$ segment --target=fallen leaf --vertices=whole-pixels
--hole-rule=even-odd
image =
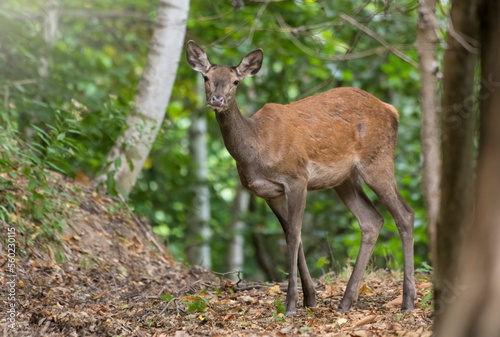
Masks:
[[[13,213],[9,213],[10,219],[11,217],[11,222],[13,223],[17,223],[19,218],[19,216],[18,215]]]
[[[83,173],[80,168],[77,168],[76,173],[75,180],[74,178],[75,183],[79,183],[88,186],[90,185],[90,181],[88,177]]]
[[[429,282],[425,282],[420,284],[416,287],[418,288],[421,289],[431,288],[433,287],[433,283]]]
[[[403,330],[403,326],[401,324],[397,323],[393,323],[390,327],[390,330],[398,331],[402,331]]]
[[[325,286],[325,290],[320,293],[319,292],[319,297],[322,298],[328,298],[334,296],[336,293],[336,288],[337,288],[336,284],[328,284],[326,285]]]
[[[232,314],[230,314],[226,315],[223,319],[223,321],[230,320],[232,320],[236,317]]]
[[[396,298],[385,304],[384,306],[397,306],[402,304],[402,295],[401,295]]]
[[[250,296],[241,296],[237,298],[238,301],[247,303],[248,304],[252,304],[257,302],[257,299],[254,298]]]
[[[45,299],[48,299],[52,297],[54,293],[54,290],[52,289],[50,289],[47,293],[45,297]]]
[[[368,337],[368,335],[367,331],[361,330],[357,330],[352,333],[354,337],[355,336],[364,337]]]
[[[344,318],[340,318],[337,320],[337,324],[340,326],[341,326],[346,323],[347,323],[348,320]]]
[[[274,285],[276,286],[273,286],[267,289],[267,292],[268,294],[273,296],[277,294],[281,293],[280,286],[278,285]]]
[[[358,321],[355,325],[356,326],[361,326],[372,322],[378,316],[376,315],[371,315],[366,317],[365,317]]]
[[[372,296],[374,295],[374,291],[365,284],[363,284],[360,288],[359,292],[360,296],[361,294],[367,296]]]

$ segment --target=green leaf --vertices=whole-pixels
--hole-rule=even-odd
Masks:
[[[199,298],[193,302],[191,302],[188,306],[188,310],[186,310],[190,313],[197,312],[203,312],[207,306],[207,305],[204,301]]]
[[[286,314],[286,309],[285,305],[281,300],[279,296],[276,296],[274,302],[274,304],[277,308],[276,313],[281,313]]]
[[[330,262],[326,257],[322,257],[320,258],[319,258],[316,264],[317,268],[320,269],[326,264],[329,264]]]
[[[36,179],[30,178],[28,185],[28,189],[30,190],[34,190],[38,185],[38,181]]]
[[[433,292],[430,293],[426,295],[422,298],[421,308],[424,309],[430,309],[427,304],[427,302],[431,300],[433,297]]]
[[[173,298],[173,295],[171,293],[167,292],[165,294],[160,296],[161,299],[166,302],[170,302]]]

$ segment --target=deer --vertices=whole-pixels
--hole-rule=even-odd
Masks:
[[[361,242],[358,255],[344,294],[337,311],[346,313],[357,300],[363,275],[372,254],[384,220],[363,190],[362,180],[372,190],[394,218],[402,243],[404,258],[403,298],[401,308],[404,312],[413,310],[416,297],[414,275],[413,234],[414,212],[399,193],[395,179],[394,158],[399,119],[399,115],[395,107],[358,88],[338,87],[286,105],[268,103],[248,118],[242,115],[234,98],[238,85],[247,77],[256,75],[261,68],[264,56],[262,49],[255,50],[246,55],[237,66],[221,66],[211,63],[205,51],[193,41],[189,41],[185,49],[188,65],[203,76],[207,103],[215,112],[225,146],[234,159],[242,186],[257,196],[264,199],[282,226],[285,235],[289,262],[289,277],[285,303],[287,315],[295,315],[298,302],[297,270],[300,274],[304,307],[314,307],[316,303],[316,292],[307,266],[301,239],[302,220],[308,191],[334,189],[341,200],[357,219],[361,230]]]

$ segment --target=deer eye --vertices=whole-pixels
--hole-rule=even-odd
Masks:
[[[238,85],[240,82],[237,80],[233,82],[234,85]]]
[[[203,76],[205,82],[207,82],[209,80],[207,76]]]

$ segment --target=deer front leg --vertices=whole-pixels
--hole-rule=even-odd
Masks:
[[[302,242],[300,242],[298,252],[298,268],[301,280],[302,289],[304,298],[303,303],[305,307],[314,307],[316,303],[316,294],[314,286],[309,272],[304,254]],[[289,225],[287,219],[288,219],[287,200],[285,195],[277,198],[271,199],[266,200],[269,206],[278,219],[286,235],[288,231]]]
[[[294,185],[290,186],[286,190],[288,209],[288,216],[287,221],[289,225],[288,229],[285,234],[289,256],[289,263],[290,267],[289,272],[289,279],[288,290],[285,303],[286,305],[287,315],[292,315],[296,314],[296,305],[298,300],[297,279],[297,268],[299,247],[301,242],[301,232],[302,220],[305,207],[307,190],[305,182],[304,184],[295,183]]]

